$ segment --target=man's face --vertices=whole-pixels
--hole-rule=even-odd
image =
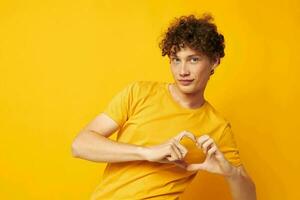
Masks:
[[[205,90],[207,82],[210,78],[211,70],[217,68],[217,62],[213,63],[207,56],[186,46],[185,48],[181,48],[175,55],[170,55],[170,63],[172,74],[178,89],[183,93],[190,94],[195,94]]]

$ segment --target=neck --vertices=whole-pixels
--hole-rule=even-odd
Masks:
[[[184,93],[180,91],[175,83],[171,83],[173,84],[170,84],[170,91],[173,97],[178,103],[184,107],[189,108],[195,109],[201,107],[205,101],[205,100],[203,95],[204,91],[200,91],[193,93]]]

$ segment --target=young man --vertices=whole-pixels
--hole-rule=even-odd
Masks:
[[[208,81],[224,55],[224,40],[223,35],[217,32],[217,27],[211,22],[212,18],[210,15],[204,15],[201,19],[191,15],[177,18],[171,23],[160,44],[163,56],[168,55],[171,69],[174,79],[174,83],[147,81],[136,81],[129,84],[113,98],[104,110],[78,134],[72,145],[73,156],[96,162],[108,162],[102,180],[91,197],[91,199],[119,200],[150,199],[177,199],[187,186],[193,179],[198,171],[202,170],[223,175],[228,182],[234,200],[256,200],[255,185],[244,169],[230,124],[204,97],[204,92]],[[191,149],[193,143],[203,151],[202,155]],[[118,130],[117,141],[112,141],[108,137]],[[184,137],[190,139],[191,143],[182,144]],[[186,155],[190,155],[188,160]]]

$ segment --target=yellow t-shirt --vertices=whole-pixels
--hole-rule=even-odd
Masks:
[[[169,83],[164,82],[144,81],[136,81],[130,83],[111,100],[103,112],[109,116],[120,125],[117,135],[117,141],[132,144],[146,146],[158,145],[177,135],[184,130],[191,132],[198,137],[202,135],[207,134],[214,139],[218,147],[224,154],[227,159],[232,165],[237,166],[241,165],[239,153],[231,128],[230,123],[206,101],[200,108],[194,109],[185,108],[175,101],[171,95],[168,88]],[[187,171],[173,164],[169,164],[143,161],[129,161],[131,162],[108,163],[104,172],[101,183],[97,186],[91,197],[92,200],[130,200],[141,199],[170,200],[177,199],[198,172],[193,172]],[[205,155],[196,150],[192,143],[187,142],[183,144],[189,149],[187,162],[192,163],[199,163],[204,161]]]

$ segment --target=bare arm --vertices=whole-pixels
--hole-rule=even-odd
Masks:
[[[143,147],[135,145],[128,144],[117,142],[108,138],[112,133],[119,129],[118,124],[105,114],[101,113],[90,123],[84,128],[80,132],[74,140],[72,144],[72,155],[75,157],[84,159],[96,162],[122,162],[138,160],[144,160],[144,157],[142,155]]]
[[[117,123],[105,114],[101,113],[90,123],[86,127],[82,129],[78,135],[74,140],[72,144],[72,153],[74,157],[80,158],[96,162],[106,162],[110,163],[117,162],[123,162],[132,161],[145,160],[153,162],[173,162],[173,161],[177,164],[181,165],[181,163],[176,163],[177,160],[182,160],[185,155],[186,155],[187,151],[179,142],[180,139],[185,136],[189,137],[195,140],[194,136],[190,133],[183,131],[173,138],[161,144],[149,147],[140,146],[132,144],[128,144],[114,141],[108,138],[109,136],[119,128]]]
[[[234,168],[233,173],[231,176],[226,177],[226,179],[229,185],[232,196],[234,200],[256,200],[256,190],[255,185],[251,178],[248,175],[246,171],[243,166],[239,166],[239,167]]]
[[[256,200],[256,191],[255,184],[247,173],[243,165],[236,167],[229,162],[225,156],[222,151],[220,151],[218,147],[212,138],[208,135],[201,135],[197,140],[197,144],[199,148],[201,148],[206,155],[205,161],[201,163],[194,164],[190,164],[187,168],[188,171],[202,170],[222,175],[225,177],[229,185],[231,194],[232,194],[233,200]]]

